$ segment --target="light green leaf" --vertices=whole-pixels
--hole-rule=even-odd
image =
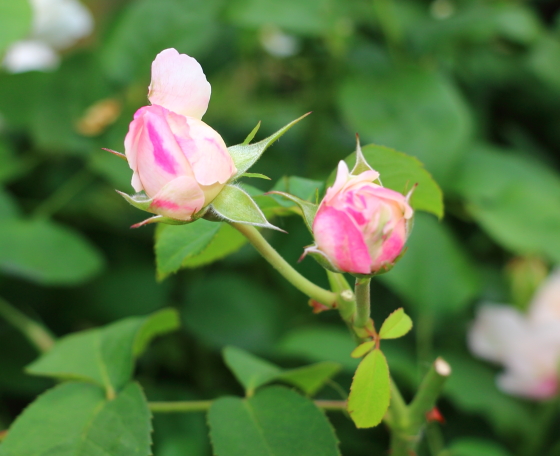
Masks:
[[[361,358],[371,351],[375,346],[376,342],[376,341],[371,340],[373,341],[368,341],[363,343],[358,346],[351,352],[350,356],[357,359]]]
[[[332,427],[323,413],[309,400],[283,387],[269,387],[258,392],[250,398],[242,399],[231,397],[223,397],[213,402],[208,414],[211,440],[215,456],[287,456],[302,455],[325,456],[339,456],[338,443]]]
[[[102,269],[104,261],[98,250],[77,232],[56,223],[45,220],[17,220],[13,219],[0,224],[0,271],[44,285],[73,285],[86,281],[95,275]]]
[[[360,363],[353,379],[348,402],[348,410],[357,428],[367,428],[377,426],[382,420],[389,407],[390,399],[390,383],[388,366],[384,355],[379,349],[375,349],[366,356]]]
[[[57,386],[41,396],[27,408],[14,422],[0,448],[0,456],[99,456],[103,455],[120,456],[147,456],[151,454],[151,415],[145,398],[138,384],[130,382],[114,400],[106,400],[102,388],[84,383],[65,383]]]
[[[267,148],[293,126],[309,114],[307,113],[282,128],[272,135],[256,143],[244,145],[245,144],[236,145],[228,148],[231,155],[238,172],[232,177],[231,181],[234,181],[246,172],[261,156]]]
[[[76,333],[59,339],[51,350],[27,367],[27,372],[35,375],[51,377],[64,380],[79,380],[93,383],[105,388],[109,395],[112,395],[130,381],[133,371],[134,359],[142,353],[153,338],[160,334],[168,333],[178,328],[179,320],[176,311],[171,309],[166,309],[146,317],[133,317],[122,320],[105,327]]]
[[[466,158],[456,182],[456,188],[467,201],[467,210],[491,237],[506,248],[521,254],[542,255],[556,262],[560,262],[560,183],[560,177],[550,168],[529,157],[522,157],[512,151],[506,151],[487,146],[480,146],[473,149]]]
[[[158,277],[162,279],[182,268],[188,268],[199,267],[216,261],[236,251],[244,245],[247,240],[239,232],[227,224],[200,219],[192,223],[179,226],[166,225],[160,224],[156,230],[156,237],[155,248]]]
[[[339,104],[346,121],[353,131],[357,131],[364,142],[370,142],[394,148],[417,157],[423,162],[439,183],[446,185],[452,180],[452,172],[456,167],[464,153],[473,133],[473,124],[469,110],[460,93],[452,81],[432,69],[416,67],[397,67],[390,71],[380,71],[347,77],[342,86],[339,96]],[[369,163],[376,169],[374,161]],[[381,179],[385,183],[382,172]]]
[[[403,308],[399,308],[390,314],[383,323],[379,332],[379,337],[382,339],[392,339],[399,338],[407,334],[412,329],[413,323],[409,316],[405,313]]]
[[[442,192],[438,185],[420,161],[414,157],[402,153],[384,146],[370,144],[362,147],[363,155],[371,167],[380,173],[381,183],[386,187],[406,195],[412,189],[414,185],[418,184],[413,193],[410,202],[413,209],[429,212],[441,218],[444,212]],[[345,159],[350,168],[355,164],[355,152]],[[329,182],[334,182],[335,170],[329,178]]]
[[[236,186],[230,185],[226,185],[223,189],[213,201],[211,207],[211,211],[226,221],[242,223],[260,227],[264,227],[283,231],[269,223],[259,207],[253,199],[243,190]]]
[[[24,38],[30,31],[32,23],[32,9],[29,0],[0,0],[0,56],[11,43]]]
[[[391,288],[419,312],[437,314],[456,312],[468,305],[471,299],[476,296],[480,286],[478,273],[464,248],[443,223],[438,223],[433,217],[423,214],[416,214],[412,233],[407,243],[408,249],[403,257],[396,265],[390,273],[377,278]]]
[[[257,388],[271,381],[281,372],[280,368],[262,359],[255,356],[244,350],[231,346],[227,346],[223,351],[224,360],[226,364],[234,374],[238,381],[244,386],[247,396],[251,396]]]

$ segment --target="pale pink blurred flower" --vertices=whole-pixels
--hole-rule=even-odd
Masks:
[[[409,228],[413,213],[406,196],[375,183],[379,177],[379,173],[370,169],[355,175],[351,174],[345,162],[341,161],[338,167],[336,179],[333,186],[329,188],[319,207],[312,227],[316,245],[307,248],[305,252],[322,254],[337,271],[369,275],[391,267],[403,249],[409,233]]]
[[[475,320],[468,334],[468,341],[471,352],[482,358],[503,365],[505,370],[497,379],[498,386],[507,393],[535,399],[546,399],[558,394],[560,358],[560,269],[549,276],[536,293],[525,315],[509,305],[486,304],[479,309]]]
[[[207,110],[211,89],[200,65],[194,58],[179,53],[174,49],[166,49],[157,56],[152,65],[152,77],[148,97],[152,105],[140,108],[135,115],[125,139],[125,152],[129,165],[133,171],[132,186],[137,192],[144,191],[151,200],[150,211],[157,214],[186,221],[212,201],[236,171],[233,161],[221,136],[200,119]]]

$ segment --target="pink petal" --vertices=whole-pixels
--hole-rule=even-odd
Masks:
[[[402,211],[406,219],[411,218],[413,214],[413,210],[408,203],[406,196],[398,192],[388,188],[377,186],[364,186],[363,192],[367,192],[366,198],[370,196],[378,198],[393,201],[398,204]]]
[[[177,141],[189,163],[199,184],[207,186],[217,183],[224,184],[235,174],[236,170],[233,161],[221,136],[205,123],[192,117],[186,117],[170,113],[169,124]]]
[[[199,63],[193,58],[185,54],[180,54],[174,49],[166,49],[157,55],[152,65],[152,77],[148,97],[152,104],[162,106],[176,113],[201,119],[207,109],[211,92],[211,88]]]
[[[393,230],[388,238],[383,241],[376,256],[370,251],[372,258],[371,271],[378,271],[384,264],[391,263],[399,256],[403,249],[406,239],[406,230],[405,221],[403,218]]]
[[[180,220],[190,220],[193,214],[194,214],[204,207],[205,196],[202,190],[194,178],[187,176],[181,176],[171,181],[156,194],[150,207],[155,213]]]
[[[560,269],[553,272],[539,288],[531,303],[529,312],[532,320],[545,322],[556,321],[560,324]]]
[[[370,268],[371,258],[366,244],[361,233],[346,213],[333,208],[322,204],[315,218],[313,225],[313,229],[315,240],[319,249],[323,251],[331,260],[334,265],[341,270],[354,273],[368,274],[371,272]]]
[[[169,125],[168,120],[169,111],[159,106],[149,106],[140,109],[131,124],[131,131],[139,131],[138,135],[132,145],[130,156],[135,156],[138,176],[143,188],[148,196],[152,197],[160,191],[170,181],[182,175],[192,176],[192,170],[187,160],[181,150]],[[127,158],[130,150],[126,149]]]

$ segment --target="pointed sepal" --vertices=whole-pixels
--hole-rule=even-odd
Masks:
[[[173,225],[181,225],[185,224],[192,223],[192,221],[187,221],[174,219],[169,217],[167,217],[160,215],[156,215],[141,222],[134,224],[130,228],[134,229],[150,224],[157,223],[161,223]]]
[[[208,219],[217,218],[222,221],[232,222],[245,224],[282,231],[281,229],[269,223],[260,208],[250,195],[240,188],[233,185],[226,185],[212,202],[211,209],[208,214]]]
[[[363,172],[368,171],[375,171],[369,164],[366,160],[363,154],[360,143],[359,135],[356,133],[356,161],[354,166],[350,174],[353,175],[357,175]],[[379,182],[379,185],[382,185],[380,178],[375,179]]]
[[[101,149],[111,153],[112,154],[124,160],[125,161],[127,161],[127,158],[125,154],[115,151],[111,149],[105,148],[103,148]]]
[[[272,135],[254,144],[248,144],[247,140],[251,141],[252,137],[250,136],[256,134],[256,130],[259,125],[253,130],[244,143],[229,147],[228,150],[232,158],[238,172],[230,179],[230,182],[234,181],[247,171],[260,157],[267,148],[274,142],[281,137],[284,133],[310,113],[307,113],[285,126]]]
[[[128,203],[137,208],[144,211],[154,213],[150,208],[153,200],[147,196],[143,193],[138,193],[131,196],[123,192],[116,190],[118,194],[120,194]]]
[[[261,121],[259,121],[252,131],[249,134],[245,139],[242,144],[243,145],[248,145],[253,139],[260,128],[261,124]]]
[[[325,253],[318,249],[316,245],[312,245],[305,248],[303,253],[299,260],[301,261],[308,255],[312,256],[321,266],[330,271],[338,273],[344,272],[335,267],[328,257]]]
[[[279,195],[292,201],[298,205],[302,213],[302,216],[307,227],[312,235],[313,233],[312,225],[318,209],[318,205],[302,199],[294,195],[285,192],[275,191],[271,191],[266,194],[274,194]]]

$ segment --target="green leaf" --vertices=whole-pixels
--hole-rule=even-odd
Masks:
[[[283,231],[269,223],[259,207],[253,199],[243,190],[236,186],[230,185],[226,185],[223,189],[213,201],[211,206],[212,212],[216,214],[221,218],[229,222],[234,222],[247,224],[260,227],[264,227]]]
[[[376,341],[371,340],[373,341],[368,341],[363,343],[358,346],[351,352],[350,356],[357,359],[361,358],[367,354],[374,349],[376,342]]]
[[[467,211],[494,239],[506,248],[520,254],[542,255],[556,262],[560,261],[560,187],[560,176],[550,168],[529,157],[522,157],[511,151],[506,151],[487,146],[479,146],[471,151],[466,158],[456,182],[456,188],[467,201]]]
[[[352,131],[357,131],[364,142],[371,142],[394,148],[419,158],[440,183],[447,185],[452,180],[452,172],[456,167],[464,153],[473,133],[473,124],[469,110],[460,93],[452,81],[432,69],[415,67],[399,67],[390,71],[379,71],[351,76],[344,81],[339,96],[339,103],[343,114]],[[375,163],[369,163],[375,168]],[[384,184],[383,172],[381,178]]]
[[[179,226],[166,225],[160,224],[156,230],[156,237],[155,248],[158,277],[162,279],[182,268],[191,268],[206,265],[218,260],[236,251],[246,243],[245,237],[226,223],[213,222],[199,218],[196,222]]]
[[[277,336],[279,329],[279,318],[280,310],[283,306],[279,296],[268,287],[263,286],[244,275],[231,273],[220,273],[217,271],[188,283],[186,298],[182,310],[182,320],[187,330],[196,337],[202,343],[213,348],[220,349],[227,345],[234,345],[248,350],[263,351],[271,347]]]
[[[9,182],[23,172],[25,168],[20,158],[15,155],[13,150],[9,146],[7,142],[0,140],[0,183]],[[2,20],[0,16],[0,23]],[[1,5],[2,0],[0,0]],[[0,29],[1,31],[1,24]]]
[[[302,367],[283,371],[275,377],[276,379],[295,386],[302,390],[307,396],[312,396],[316,393],[335,375],[341,370],[341,364],[330,361],[325,361]]]
[[[357,428],[367,428],[376,426],[381,422],[388,409],[390,401],[390,383],[388,366],[384,355],[379,349],[375,349],[366,356],[360,363],[353,379],[348,402],[348,410]]]
[[[272,135],[256,143],[244,145],[245,144],[236,145],[228,148],[231,155],[238,172],[232,177],[231,181],[234,181],[243,175],[261,156],[268,147],[274,142],[281,137],[284,133],[310,113],[307,113],[282,128]]]
[[[244,386],[247,396],[251,396],[257,388],[271,381],[281,372],[280,368],[241,349],[231,346],[227,346],[223,351],[224,360],[226,364],[234,374],[238,381]]]
[[[455,440],[452,442],[448,449],[449,456],[511,456],[511,453],[499,444],[493,441],[479,438],[468,437]]]
[[[0,221],[4,222],[8,220],[19,218],[20,212],[15,201],[9,193],[5,189],[0,186]]]
[[[477,294],[480,286],[478,273],[464,248],[443,223],[438,223],[433,217],[423,214],[417,214],[415,218],[414,227],[407,243],[408,249],[390,273],[377,277],[384,283],[405,299],[415,309],[423,314],[442,314],[462,310]]]
[[[413,323],[409,316],[405,313],[403,308],[399,308],[390,314],[383,323],[379,332],[379,337],[382,339],[392,339],[399,338],[407,334],[412,329]]]
[[[337,439],[331,426],[324,414],[309,400],[288,389],[280,387],[269,387],[258,392],[250,398],[242,399],[231,397],[223,397],[213,402],[208,414],[211,439],[215,456],[292,456],[296,455],[335,456],[340,455]]]
[[[147,317],[131,317],[101,328],[81,332],[69,335],[58,340],[52,349],[27,367],[27,372],[35,375],[51,377],[64,380],[79,380],[93,383],[105,388],[109,395],[113,394],[130,381],[133,371],[134,359],[144,351],[148,344],[155,336],[173,331],[179,327],[179,320],[175,310],[166,309]]]
[[[283,381],[299,388],[308,395],[312,395],[322,388],[327,381],[339,371],[341,366],[337,363],[331,362],[324,362],[293,369],[284,370],[277,366],[236,347],[229,346],[224,349],[223,354],[225,362],[241,384],[244,386],[247,396],[251,396],[257,388],[273,381]]]
[[[394,190],[406,195],[412,189],[414,185],[418,184],[413,193],[410,202],[413,209],[429,212],[441,219],[444,211],[442,192],[438,185],[420,161],[414,157],[402,153],[384,146],[370,144],[362,148],[363,154],[368,163],[379,173],[383,186]],[[355,164],[355,152],[345,159],[350,168]],[[334,182],[336,170],[329,177],[329,182]]]
[[[216,19],[221,7],[221,0],[206,0],[202,2],[195,0],[140,0],[127,5],[119,16],[103,46],[100,53],[101,64],[105,72],[113,79],[123,84],[139,79],[149,78],[150,65],[157,53],[166,48],[174,47],[180,52],[199,57],[206,51],[220,31]],[[138,107],[145,99],[146,91],[138,95]],[[138,33],[142,30],[142,45],[138,40]],[[167,24],[163,28],[157,24]]]
[[[47,220],[17,220],[13,219],[0,224],[0,270],[8,274],[20,277],[44,285],[71,285],[83,282],[94,276],[102,269],[104,261],[99,251],[77,232],[63,226]]]
[[[25,38],[31,29],[33,12],[29,0],[20,0],[16,1],[10,0],[0,0],[0,55],[3,54],[5,49],[12,43],[18,40]]]
[[[347,372],[354,372],[359,362],[348,355],[355,348],[355,344],[347,330],[335,326],[323,325],[319,326],[302,327],[288,332],[278,344],[277,349],[280,355],[299,358],[311,361],[333,361],[339,363]],[[327,352],[324,347],[330,347]]]
[[[107,401],[102,390],[96,386],[83,383],[64,383],[48,391],[31,404],[14,422],[0,448],[0,456],[91,456],[95,455],[128,456],[147,456],[151,454],[151,417],[146,400],[138,384],[129,383],[115,399]]]

